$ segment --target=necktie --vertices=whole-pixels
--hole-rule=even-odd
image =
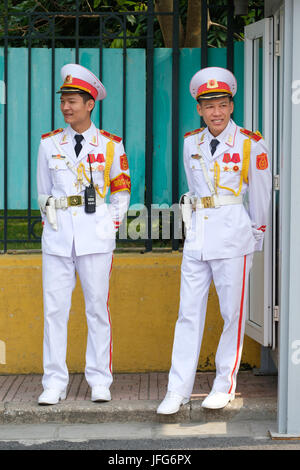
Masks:
[[[216,139],[212,139],[210,143],[211,151],[212,155],[214,155],[216,149],[219,143],[220,142]]]
[[[75,148],[76,156],[78,157],[79,154],[82,148],[82,146],[81,141],[82,141],[84,137],[82,135],[78,134],[76,134],[75,137],[76,143]]]

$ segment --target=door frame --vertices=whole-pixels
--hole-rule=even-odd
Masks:
[[[259,79],[258,74],[258,50],[254,43],[256,39],[262,38],[262,65],[263,69],[262,92],[262,132],[269,149],[269,155],[273,155],[273,141],[274,137],[273,120],[274,113],[273,104],[273,66],[273,17],[258,21],[245,27],[245,49],[244,72],[245,82],[244,87],[245,91],[244,98],[244,126],[253,131],[257,130],[259,122],[258,118],[259,108],[258,91],[255,86]],[[263,251],[254,253],[253,266],[249,278],[249,290],[245,334],[261,344],[268,347],[273,346],[273,319],[274,265],[275,259],[273,239],[273,208],[274,202],[272,197],[272,206],[269,213]],[[256,309],[262,308],[259,313],[260,319],[260,324],[251,320],[251,309],[254,304]],[[270,165],[273,173],[273,163],[270,157]],[[261,289],[260,295],[256,294]]]

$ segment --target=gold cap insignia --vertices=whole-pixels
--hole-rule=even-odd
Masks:
[[[218,83],[216,79],[211,79],[209,80],[208,80],[207,84],[207,88],[209,89],[213,89],[218,87]]]
[[[72,75],[67,75],[65,79],[65,83],[72,83]]]

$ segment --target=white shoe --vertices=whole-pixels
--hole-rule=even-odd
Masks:
[[[189,402],[189,399],[182,396],[174,392],[168,391],[164,399],[159,406],[157,410],[157,414],[166,414],[166,415],[175,413],[179,411],[180,406],[185,404]]]
[[[213,391],[211,391],[209,395],[204,400],[201,405],[203,408],[216,409],[224,408],[227,404],[233,400],[234,400],[235,396],[234,394],[229,394],[221,392]]]
[[[60,391],[56,389],[45,389],[38,399],[38,404],[41,405],[52,405],[57,404],[60,400],[64,400],[66,397],[66,390]]]
[[[91,400],[94,402],[110,401],[111,399],[111,397],[110,390],[106,387],[102,385],[99,385],[92,387]]]

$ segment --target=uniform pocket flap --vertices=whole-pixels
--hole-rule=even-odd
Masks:
[[[50,160],[49,158],[49,169],[58,170],[66,170],[67,168],[64,159],[55,158],[51,158]]]
[[[193,170],[200,170],[202,169],[201,166],[199,159],[191,157],[189,161],[189,167]]]

